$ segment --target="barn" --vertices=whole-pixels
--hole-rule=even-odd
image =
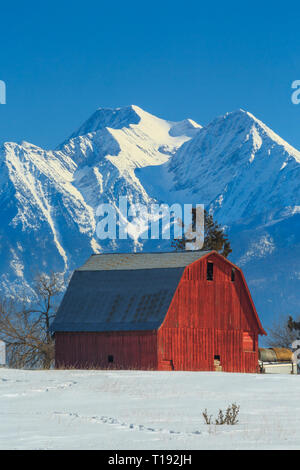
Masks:
[[[266,334],[259,319],[242,271],[215,251],[185,251],[181,252],[157,253],[98,254],[90,256],[85,264],[74,272],[52,326],[52,332],[55,338],[55,355],[56,367],[94,368],[209,371],[218,370],[232,372],[256,372],[258,368],[258,335]]]

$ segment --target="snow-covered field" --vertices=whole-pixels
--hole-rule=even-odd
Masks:
[[[300,376],[284,375],[268,375],[190,372],[97,371],[27,371],[0,369],[0,449],[173,449],[300,449]],[[234,426],[208,426],[203,423],[202,411],[206,408],[215,415],[219,408],[224,408],[233,401],[240,405],[240,422]]]

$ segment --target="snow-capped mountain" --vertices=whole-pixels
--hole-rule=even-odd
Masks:
[[[115,249],[132,250],[141,248],[141,244],[134,240],[129,240],[119,244],[112,242],[100,243],[95,233],[96,225],[95,210],[101,202],[117,205],[120,195],[127,195],[130,201],[148,203],[152,198],[145,190],[134,173],[137,168],[160,166],[170,158],[180,146],[199,130],[200,126],[190,120],[174,123],[157,118],[134,105],[116,110],[100,109],[76,132],[55,151],[47,151],[26,142],[18,143],[5,143],[0,150],[1,171],[0,188],[1,219],[0,242],[1,255],[0,270],[0,285],[6,294],[28,290],[36,273],[41,270],[52,270],[70,271],[80,264],[93,252]]]
[[[227,227],[233,247],[232,259],[242,266],[263,320],[268,319],[274,314],[297,313],[300,297],[300,276],[296,261],[300,259],[299,210],[300,153],[248,112],[240,110],[218,118],[204,128],[190,119],[172,122],[155,117],[134,105],[125,108],[97,110],[77,131],[54,151],[47,151],[26,142],[4,144],[0,150],[1,162],[0,195],[1,226],[0,239],[1,258],[0,267],[0,282],[2,290],[7,294],[29,290],[35,273],[40,270],[59,270],[68,272],[78,266],[93,252],[112,250],[170,249],[169,240],[163,243],[143,242],[135,238],[119,241],[99,240],[95,232],[97,220],[95,212],[100,203],[110,203],[117,207],[120,195],[127,195],[130,202],[204,203],[214,214],[216,219]]]
[[[216,119],[210,124],[199,131],[194,138],[182,145],[166,166],[168,178],[168,184],[167,191],[170,199],[184,198],[190,201],[202,203],[212,209],[218,220],[224,223],[229,223],[264,212],[277,211],[283,207],[289,206],[293,207],[299,205],[299,186],[300,152],[290,146],[260,121],[249,113],[240,110]],[[160,179],[160,184],[151,190],[158,194],[166,190],[166,181]],[[145,184],[147,184],[147,169],[145,175]]]

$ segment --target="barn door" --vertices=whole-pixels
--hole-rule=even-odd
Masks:
[[[220,355],[214,355],[214,370],[217,371],[222,371],[222,368]]]
[[[171,360],[161,360],[160,364],[160,368],[158,369],[168,371],[174,370],[174,368],[173,361]]]

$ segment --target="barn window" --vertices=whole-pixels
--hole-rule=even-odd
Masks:
[[[112,355],[108,355],[108,361],[109,363],[113,363],[114,359],[114,356]]]
[[[212,262],[208,262],[207,265],[207,280],[212,281],[213,279],[213,264]]]
[[[234,282],[235,280],[235,268],[232,268],[231,273],[231,281]]]

